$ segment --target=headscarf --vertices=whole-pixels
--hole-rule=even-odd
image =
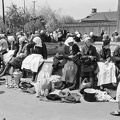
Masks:
[[[15,38],[12,36],[8,36],[8,42],[10,43],[15,41]]]
[[[64,44],[68,46],[69,46],[69,43],[72,42],[74,43],[76,41],[72,38],[74,37],[68,37],[65,42]]]
[[[86,37],[84,40],[85,44],[87,41],[91,41],[91,38],[90,37]]]
[[[34,41],[36,45],[35,46],[43,47],[42,46],[42,39],[41,41],[40,37],[36,37],[33,39],[33,43]]]
[[[95,34],[92,32],[90,32],[90,36],[93,36]]]
[[[110,39],[108,34],[104,34],[103,37],[102,42],[103,40],[103,46],[107,46],[106,45],[110,44]]]
[[[0,34],[0,39],[4,38],[6,36],[4,34]]]
[[[19,44],[21,44],[25,41],[25,37],[23,36],[19,38]]]
[[[84,40],[86,37],[90,37],[86,34],[84,34],[83,37]]]
[[[17,37],[19,40],[21,36],[22,38],[22,35],[18,35]]]

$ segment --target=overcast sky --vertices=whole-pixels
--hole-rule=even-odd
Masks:
[[[69,15],[75,18],[76,19],[80,19],[85,17],[91,13],[91,9],[93,8],[97,8],[97,11],[100,12],[112,11],[116,11],[117,9],[118,0],[36,0],[34,1],[36,1],[36,9],[38,9],[38,7],[43,6],[47,3],[52,9],[56,10],[60,9],[62,14],[65,15]],[[6,6],[10,6],[12,2],[20,7],[22,7],[24,4],[24,0],[4,0],[5,5],[5,9],[6,11]],[[28,8],[32,8],[33,4],[33,2],[34,0],[30,0],[25,0],[26,5]],[[2,0],[0,0],[0,15],[2,15]]]

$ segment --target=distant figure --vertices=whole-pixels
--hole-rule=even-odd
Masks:
[[[77,31],[75,31],[75,40],[76,42],[80,42],[81,40],[81,33]]]
[[[101,32],[101,36],[102,38],[104,34],[104,30],[102,30]]]
[[[93,32],[90,32],[90,37],[92,42],[95,42],[96,41],[96,37]]]
[[[113,41],[118,42],[120,42],[120,37],[116,29],[115,32],[113,34]]]

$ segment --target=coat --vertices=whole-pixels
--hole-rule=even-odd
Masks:
[[[99,54],[100,56],[100,61],[104,62],[105,61],[109,59],[110,57],[111,59],[111,50],[109,49],[102,48],[102,51],[101,49]]]
[[[113,59],[115,63],[115,64],[120,70],[120,46],[117,46],[113,54]]]
[[[81,74],[81,76],[93,76],[93,73],[94,71],[97,67],[98,54],[96,48],[95,47],[91,45],[91,47],[90,45],[88,49],[86,52],[86,47],[84,46],[81,51],[82,57]],[[92,61],[89,56],[93,56],[94,58]]]
[[[43,56],[44,59],[47,59],[47,48],[46,48],[46,45],[44,43],[42,43],[42,47],[35,46],[35,43],[34,42],[31,42],[30,44],[27,45],[28,54],[30,54],[30,53],[34,53],[34,54],[41,54]],[[34,46],[35,46],[35,47]]]

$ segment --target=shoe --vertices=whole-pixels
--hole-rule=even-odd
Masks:
[[[110,113],[111,115],[116,116],[120,116],[120,112],[118,111],[114,111]]]

